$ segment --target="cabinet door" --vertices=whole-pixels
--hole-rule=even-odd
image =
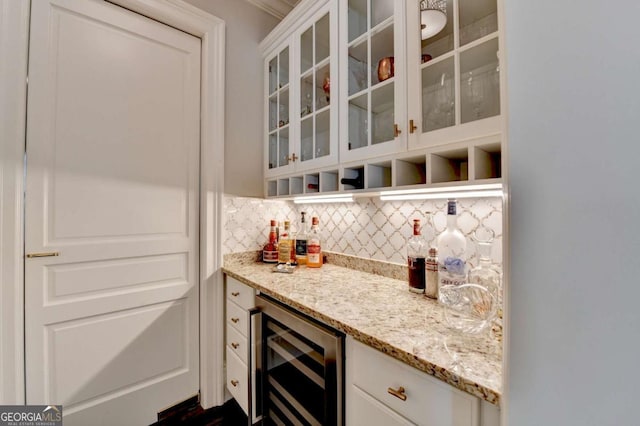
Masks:
[[[270,176],[285,173],[291,170],[293,165],[292,156],[290,127],[290,107],[291,103],[290,76],[290,49],[288,45],[281,49],[278,53],[267,59],[265,72],[266,80],[265,84],[266,94],[266,155],[265,175]]]
[[[390,0],[346,0],[340,2],[340,16],[347,18],[341,21],[341,34],[340,47],[342,95],[341,102],[341,137],[340,158],[341,162],[363,159],[396,152],[406,149],[406,66],[405,50],[404,46],[405,2]]]
[[[409,137],[409,148],[437,145],[499,133],[501,128],[498,8],[496,0],[460,0],[456,2],[440,0],[425,1],[409,0],[407,15],[407,45],[410,88],[409,93],[409,118],[416,125]],[[435,16],[444,19],[445,26],[434,34],[420,27],[433,28],[433,19],[428,17]]]
[[[336,2],[330,2],[311,18],[311,24],[304,28],[296,37],[299,56],[297,71],[298,79],[297,93],[299,100],[294,106],[295,113],[299,118],[299,144],[294,151],[297,171],[337,164],[337,102],[338,85],[337,78],[337,35]]]
[[[409,421],[369,395],[356,386],[350,385],[347,390],[346,411],[346,424],[352,426],[414,426],[415,424]]]

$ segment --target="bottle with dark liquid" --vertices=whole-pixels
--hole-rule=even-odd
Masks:
[[[341,178],[341,184],[345,185],[349,185],[353,187],[355,189],[363,189],[364,187],[364,169],[357,169],[355,170],[357,173],[357,177],[353,178],[347,178],[345,177]]]
[[[307,189],[312,190],[317,190],[319,189],[319,185],[318,184],[310,183],[308,184],[307,185]]]
[[[425,274],[425,263],[427,255],[427,244],[420,232],[420,219],[413,219],[413,235],[408,239],[407,248],[408,269],[409,289],[411,292],[418,293],[424,293],[426,281]]]

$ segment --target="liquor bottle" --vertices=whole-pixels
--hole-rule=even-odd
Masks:
[[[466,260],[465,256],[466,246],[466,240],[464,236],[457,226],[457,203],[455,199],[448,200],[447,215],[447,227],[439,236],[437,240],[438,250],[439,300],[444,304],[451,303],[447,292],[452,289],[466,282]]]
[[[469,271],[468,276],[468,282],[480,285],[486,288],[492,296],[490,300],[485,300],[479,306],[487,316],[488,318],[492,319],[497,315],[497,311],[500,303],[501,280],[502,276],[500,268],[492,262],[491,257],[492,243],[495,235],[493,231],[487,228],[484,229],[480,228],[474,234],[479,260],[478,265]]]
[[[307,247],[308,233],[306,219],[306,212],[301,212],[301,219],[295,239],[295,254],[298,265],[307,265]]]
[[[438,263],[437,250],[434,246],[429,249],[427,260],[426,258],[426,277],[425,296],[434,299],[438,299]]]
[[[280,240],[278,244],[278,263],[290,265],[291,261],[292,241],[290,237],[290,230],[289,232],[290,225],[290,221],[284,221],[284,228],[280,235]]]
[[[341,184],[345,185],[349,185],[353,187],[353,189],[363,189],[364,187],[364,169],[356,169],[357,175],[355,178],[347,178],[345,177],[341,178]]]
[[[312,227],[310,233],[308,234],[307,247],[307,267],[314,268],[318,268],[322,266],[322,259],[321,242],[320,233],[318,227],[319,221],[317,217],[312,217]]]
[[[275,220],[271,220],[270,223],[269,242],[264,246],[263,251],[263,262],[268,263],[278,263],[278,252],[276,226],[277,222]]]
[[[416,293],[424,293],[425,289],[425,265],[427,245],[420,232],[420,219],[413,219],[413,235],[408,239],[407,246],[408,271],[409,291]]]

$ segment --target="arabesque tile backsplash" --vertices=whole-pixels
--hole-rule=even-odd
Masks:
[[[382,201],[377,198],[356,198],[355,203],[339,203],[304,205],[296,205],[289,201],[248,198],[224,195],[224,229],[223,246],[224,254],[256,250],[260,250],[268,239],[270,218],[280,221],[290,220],[294,226],[298,223],[301,211],[306,211],[310,223],[311,216],[318,216],[324,242],[323,250],[402,264],[406,262],[406,242],[412,231],[412,219],[417,218],[422,220],[424,236],[435,246],[437,235],[446,228],[446,200],[407,201],[397,202]],[[502,257],[502,200],[498,198],[474,198],[458,200],[458,226],[467,238],[467,254],[472,267],[478,263],[473,236],[474,231],[480,227],[487,227],[494,231],[495,237],[492,255],[493,261],[500,264]],[[431,211],[433,227],[424,227],[428,215]]]

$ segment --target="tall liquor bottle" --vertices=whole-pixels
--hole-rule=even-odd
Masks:
[[[307,226],[306,217],[306,212],[301,212],[301,220],[295,238],[295,254],[298,265],[307,265],[307,242],[308,238],[307,233],[308,233]]]
[[[407,246],[408,271],[409,289],[411,292],[418,293],[424,293],[425,289],[425,264],[427,248],[426,242],[422,236],[420,230],[420,219],[413,219],[413,235],[408,239]]]
[[[278,263],[278,256],[277,233],[277,223],[275,220],[271,220],[270,225],[269,242],[264,246],[263,251],[263,262],[268,263]]]
[[[312,217],[312,227],[310,233],[308,234],[307,247],[307,267],[314,268],[318,268],[322,266],[322,257],[321,242],[320,233],[318,228],[319,220],[317,217]]]
[[[292,242],[290,232],[290,222],[285,220],[284,225],[284,230],[280,234],[280,240],[278,244],[278,263],[290,265],[292,262]]]
[[[466,259],[465,255],[466,247],[466,240],[464,236],[457,226],[457,203],[455,199],[448,200],[447,215],[447,228],[440,235],[437,240],[438,250],[439,300],[445,304],[453,302],[450,299],[451,295],[450,290],[466,282]]]

